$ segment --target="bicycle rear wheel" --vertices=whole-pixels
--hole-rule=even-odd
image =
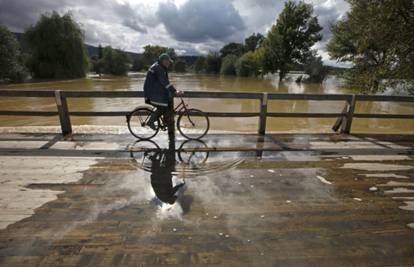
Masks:
[[[139,107],[133,111],[127,116],[127,120],[128,128],[131,134],[137,138],[141,140],[147,140],[151,139],[158,133],[160,124],[159,118],[154,122],[155,126],[155,129],[153,129],[147,125],[147,123],[153,111],[150,107]]]
[[[180,133],[186,138],[191,140],[200,139],[206,135],[209,129],[210,125],[209,118],[205,113],[200,110],[196,109],[188,109],[187,112],[180,114],[177,123],[177,127]]]

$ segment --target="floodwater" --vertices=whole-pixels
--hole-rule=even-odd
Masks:
[[[339,80],[331,75],[323,84],[298,84],[294,82],[296,74],[292,74],[290,81],[279,84],[278,80],[271,77],[264,79],[229,77],[210,75],[182,74],[172,74],[171,79],[179,90],[209,91],[254,92],[285,93],[307,93],[328,94],[357,93],[355,90],[344,88]],[[123,91],[142,90],[145,73],[132,73],[127,77],[105,77],[101,78],[93,76],[85,79],[8,85],[1,85],[0,89],[53,90],[92,90],[105,91],[116,90]],[[336,119],[306,118],[269,118],[267,122],[268,131],[285,132],[329,132]],[[70,111],[128,111],[143,103],[142,99],[99,99],[87,98],[79,99],[73,98],[68,101]],[[257,112],[259,108],[259,100],[215,99],[185,99],[190,106],[206,111],[222,112]],[[344,102],[332,101],[319,102],[315,101],[285,101],[272,100],[268,102],[270,112],[341,112],[345,104]],[[352,132],[414,133],[414,122],[409,120],[359,119],[354,119]],[[53,111],[57,110],[53,99],[42,98],[0,98],[0,110],[22,110]],[[413,114],[414,108],[413,103],[362,102],[357,105],[356,112],[360,113]],[[258,118],[212,118],[211,123],[211,129],[216,130],[253,132],[258,130]],[[0,116],[0,126],[22,126],[59,125],[58,117],[46,117]],[[73,125],[125,125],[125,117],[72,117],[71,120]]]

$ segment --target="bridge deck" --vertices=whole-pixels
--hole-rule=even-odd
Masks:
[[[134,139],[125,134],[76,134],[70,142],[53,133],[24,134],[2,133],[0,139],[0,266],[96,266],[100,265],[139,266],[160,266],[165,265],[200,266],[414,266],[414,136],[355,135],[351,136],[334,135],[274,134],[262,138],[256,135],[222,134],[210,135],[204,140],[205,144],[193,142],[184,144],[181,151],[172,154],[176,159],[171,170],[173,184],[186,183],[178,192],[178,200],[171,206],[155,200],[154,192],[160,190],[156,175],[164,177],[160,188],[168,188],[168,162],[148,167],[149,157],[142,152],[155,147],[153,143],[134,143]],[[168,160],[167,141],[161,136],[156,142]],[[197,151],[190,165],[185,163],[192,151]],[[183,140],[176,141],[176,151],[180,148]]]

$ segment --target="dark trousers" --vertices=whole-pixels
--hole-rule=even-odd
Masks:
[[[168,126],[169,126],[172,124],[174,124],[174,113],[173,109],[172,104],[168,104],[170,105],[166,106],[152,105],[156,108],[155,110],[151,115],[149,122],[153,122],[158,121],[156,120],[162,116],[163,116],[164,123]]]

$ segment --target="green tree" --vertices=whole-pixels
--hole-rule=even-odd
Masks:
[[[144,47],[143,58],[146,67],[148,67],[158,60],[158,57],[163,53],[168,53],[170,57],[174,60],[177,58],[175,51],[173,48],[164,47],[156,45],[157,46],[149,45],[148,45]]]
[[[194,69],[196,73],[200,73],[206,71],[206,58],[202,56],[201,56],[199,57],[198,57],[194,65]]]
[[[9,80],[15,82],[19,82],[23,80],[28,75],[23,65],[22,58],[19,45],[14,34],[10,32],[7,28],[0,25],[0,80]]]
[[[244,45],[239,43],[229,43],[222,47],[221,51],[220,49],[220,54],[222,58],[226,57],[228,55],[233,54],[231,55],[241,56],[244,52]]]
[[[86,50],[84,44],[84,35],[78,23],[73,20],[72,16],[68,13],[62,16],[55,12],[49,15],[42,15],[40,19],[35,26],[29,28],[25,34],[30,48],[30,52],[32,56],[31,66],[31,70],[35,78],[52,78],[59,79],[84,77],[88,69],[88,59]]]
[[[245,39],[245,50],[254,52],[255,50],[261,46],[265,38],[262,34],[258,33],[257,34],[253,33],[253,34]]]
[[[219,53],[215,52],[211,52],[207,55],[206,60],[206,72],[209,73],[217,74],[220,72],[221,64],[221,59]]]
[[[302,1],[298,2],[290,0],[285,3],[284,8],[277,20],[276,24],[272,26],[263,43],[263,48],[261,52],[263,69],[265,73],[279,71],[279,77],[281,81],[283,80],[294,64],[302,64],[308,55],[311,48],[316,42],[320,41],[322,37],[320,32],[323,28],[319,25],[317,17],[313,15],[313,6]]]
[[[119,49],[113,49],[112,47],[108,46],[103,49],[102,67],[103,65],[103,73],[107,74],[116,75],[126,75],[130,67],[130,60],[129,55],[125,52]]]
[[[347,0],[351,7],[351,9],[346,18],[331,26],[333,36],[328,45],[328,51],[332,59],[336,59],[342,62],[352,62],[353,66],[346,76],[347,80],[353,85],[359,87],[363,92],[370,93],[384,90],[388,84],[397,81],[406,81],[411,82],[411,90],[413,90],[414,68],[414,1],[377,0],[365,1]]]
[[[316,51],[312,51],[309,55],[305,61],[304,68],[305,73],[309,76],[306,81],[309,82],[316,83],[320,83],[325,79],[328,72],[328,71],[327,67],[323,65],[322,57],[317,55]]]
[[[103,48],[101,44],[99,44],[98,49],[98,59],[102,59],[103,57]]]
[[[220,70],[220,74],[225,75],[236,75],[236,70],[235,65],[238,59],[238,58],[236,55],[230,54],[228,55],[222,59],[221,69]]]
[[[181,59],[177,59],[174,63],[173,65],[174,67],[174,71],[177,72],[181,73],[186,72],[186,63],[185,61]]]
[[[250,52],[245,53],[242,57],[240,57],[236,63],[236,71],[238,76],[247,77],[252,76],[256,76],[259,74],[260,64],[256,54],[250,51]]]

